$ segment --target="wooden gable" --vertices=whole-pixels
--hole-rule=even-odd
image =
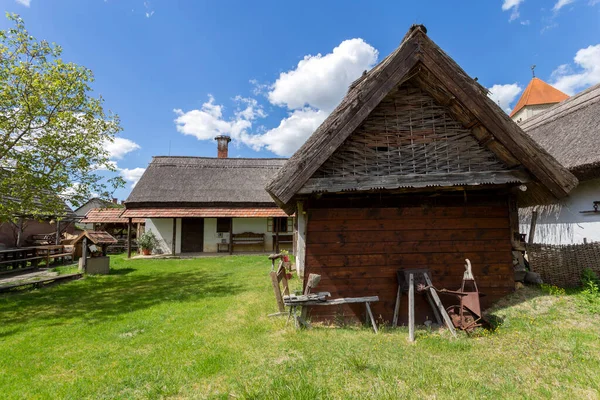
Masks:
[[[334,192],[351,190],[392,189],[411,187],[523,183],[531,179],[520,167],[510,167],[491,150],[480,143],[474,133],[456,120],[448,106],[441,105],[425,90],[412,81],[408,81],[386,96],[349,138],[333,153],[297,193]]]
[[[428,37],[424,26],[416,25],[411,28],[398,48],[376,66],[352,84],[345,98],[305,143],[285,164],[265,188],[279,206],[289,213],[293,213],[295,208],[294,198],[303,192],[318,191],[309,180],[325,176],[328,162],[346,142],[348,138],[360,129],[378,106],[393,92],[408,82],[423,90],[434,100],[436,105],[444,107],[453,121],[470,131],[481,148],[478,157],[491,151],[509,172],[509,178],[503,169],[494,175],[492,181],[478,177],[463,183],[510,182],[531,180],[528,184],[530,198],[550,200],[563,198],[579,183],[574,176],[520,129],[497,104],[487,96],[487,90],[470,77]],[[405,179],[411,179],[411,187],[439,186],[439,183],[418,182],[422,175],[413,179],[407,174]],[[380,187],[402,187],[403,183],[397,177],[391,177],[391,185],[381,178]],[[373,182],[363,185],[359,176],[355,185],[357,189],[373,187]],[[449,178],[446,183],[453,186],[457,181]],[[429,157],[418,159],[429,165]]]

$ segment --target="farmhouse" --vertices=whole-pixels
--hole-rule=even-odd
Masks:
[[[122,218],[145,218],[147,231],[153,232],[160,243],[155,252],[166,254],[209,252],[258,252],[273,251],[276,247],[291,248],[293,241],[293,219],[279,209],[263,188],[284,163],[286,159],[254,158],[228,158],[228,144],[231,139],[225,136],[218,136],[218,158],[198,157],[154,157],[125,203],[126,207]]]
[[[598,147],[600,136],[600,83],[554,106],[543,113],[526,120],[521,124],[521,128],[576,176],[581,183],[556,207],[544,207],[538,212],[534,238],[537,243],[554,244],[570,244],[596,241],[600,241],[600,154]]]
[[[418,25],[411,28],[398,48],[375,67],[353,83],[345,97],[334,111],[277,173],[266,188],[278,205],[290,215],[297,213],[297,268],[306,281],[309,273],[322,275],[318,290],[330,292],[333,297],[379,296],[380,302],[372,304],[374,313],[391,322],[398,284],[396,278],[397,270],[427,268],[436,287],[456,289],[461,285],[465,258],[470,259],[480,291],[488,296],[481,298],[484,306],[515,290],[511,250],[519,245],[517,203],[528,204],[565,197],[577,184],[577,179],[520,129],[487,95],[487,90],[470,77],[427,36],[425,27]],[[312,307],[313,319],[363,318],[363,308],[345,305],[336,310],[332,307]],[[424,299],[416,303],[417,320],[431,319],[431,310]]]

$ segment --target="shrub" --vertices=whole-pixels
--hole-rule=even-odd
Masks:
[[[147,231],[139,237],[137,241],[139,247],[143,249],[152,250],[156,247],[157,243],[157,239],[152,231]]]
[[[583,306],[590,312],[594,314],[600,314],[600,281],[597,276],[595,272],[588,268],[583,271],[581,280],[583,287],[583,291],[582,289],[581,295]]]

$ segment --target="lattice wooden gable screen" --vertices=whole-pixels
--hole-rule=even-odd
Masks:
[[[357,130],[312,177],[374,176],[415,174],[419,175],[498,171],[507,169],[489,149],[481,146],[473,136],[470,130],[463,128],[461,124],[453,120],[446,108],[437,104],[434,99],[420,88],[402,87],[395,95],[386,97]]]
[[[480,145],[471,132],[453,119],[446,108],[437,104],[433,98],[420,88],[402,87],[393,95],[387,96],[356,131],[321,167],[312,178],[365,176],[452,174],[461,173],[499,171],[507,169],[490,150]]]

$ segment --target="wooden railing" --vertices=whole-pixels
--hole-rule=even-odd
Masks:
[[[47,246],[39,246],[4,250],[0,250],[0,274],[20,271],[37,268],[42,263],[49,267],[51,261],[60,259],[64,262],[67,258],[74,259],[74,247],[66,245],[49,245]]]

